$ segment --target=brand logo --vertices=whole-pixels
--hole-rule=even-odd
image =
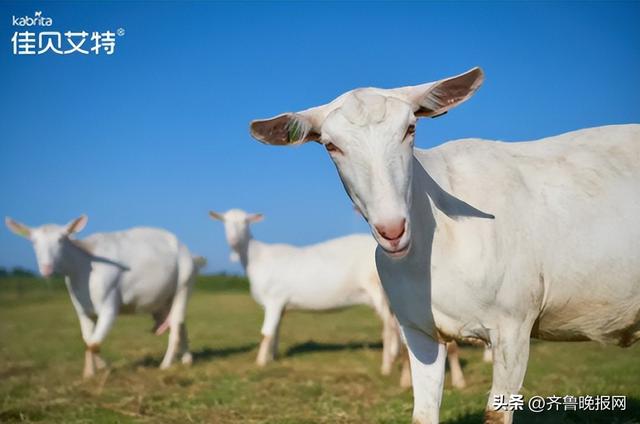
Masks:
[[[12,16],[12,26],[29,27],[35,26],[48,27],[52,26],[53,22],[53,18],[42,16],[42,11],[35,11],[33,17],[29,16],[25,16],[21,17]]]
[[[114,54],[116,47],[116,37],[122,37],[126,34],[124,29],[100,31],[73,30],[61,31],[52,31],[48,28],[41,29],[36,27],[51,27],[54,19],[42,15],[42,11],[36,10],[33,16],[12,17],[12,26],[22,27],[14,32],[11,39],[13,55],[41,55],[46,54],[67,55],[71,54],[92,55],[97,55],[101,54],[110,55]]]

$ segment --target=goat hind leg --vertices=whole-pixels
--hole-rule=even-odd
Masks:
[[[399,327],[395,319],[396,318],[391,315],[384,317],[383,324],[383,355],[381,369],[381,375],[388,375],[392,372],[393,364],[400,353],[401,339]]]
[[[450,371],[451,373],[452,386],[457,389],[462,389],[466,387],[466,383],[462,369],[460,364],[459,355],[459,349],[457,343],[454,341],[450,341],[452,342],[447,343],[447,353]]]

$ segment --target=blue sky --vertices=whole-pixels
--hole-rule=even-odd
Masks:
[[[207,211],[237,207],[265,214],[266,219],[254,227],[254,235],[263,241],[306,244],[368,229],[353,212],[329,158],[317,144],[296,148],[269,148],[251,140],[247,130],[249,121],[327,102],[348,89],[364,86],[392,87],[425,82],[456,74],[479,64],[486,72],[485,84],[472,100],[440,119],[420,121],[416,145],[427,148],[455,138],[472,137],[506,140],[528,140],[597,125],[640,122],[640,3],[507,3],[263,2],[249,3],[1,2],[0,7],[0,212],[32,225],[52,222],[63,223],[84,212],[90,216],[86,233],[116,230],[138,225],[159,226],[173,231],[196,253],[208,257],[208,271],[239,271],[230,263],[221,225],[207,218]],[[29,57],[12,55],[12,16],[33,16],[35,9],[54,19],[53,31],[99,31],[125,29],[113,56],[47,55]],[[36,267],[30,244],[0,229],[0,266]]]

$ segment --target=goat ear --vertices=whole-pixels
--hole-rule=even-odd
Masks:
[[[214,211],[209,211],[209,216],[213,219],[215,220],[224,221],[224,215],[216,212]]]
[[[304,143],[310,141],[319,141],[321,137],[321,127],[327,115],[332,109],[329,104],[311,108],[295,113],[289,112],[267,119],[252,121],[250,125],[250,132],[253,137],[264,144],[275,145],[295,145]]]
[[[253,223],[262,221],[264,218],[263,214],[250,214],[247,219],[248,221]]]
[[[26,225],[14,220],[9,217],[5,217],[5,223],[9,230],[18,235],[26,238],[30,238],[31,233],[31,229]]]
[[[318,141],[320,138],[319,130],[315,129],[312,121],[302,114],[290,113],[285,113],[272,118],[252,121],[250,125],[250,132],[253,137],[264,144],[275,145],[295,145],[305,143],[309,141]]]
[[[467,100],[477,91],[484,81],[484,74],[481,68],[477,67],[459,75],[431,83],[414,86],[398,88],[393,91],[414,106],[414,114],[418,117],[436,117],[446,113],[449,109],[453,108]]]
[[[67,224],[66,229],[66,233],[69,235],[82,231],[86,225],[88,221],[88,217],[84,214]]]

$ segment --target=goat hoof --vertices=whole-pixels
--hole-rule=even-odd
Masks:
[[[189,352],[187,352],[183,354],[181,360],[182,364],[191,366],[193,362],[193,358],[191,353]]]
[[[101,370],[107,368],[107,363],[101,357],[96,355],[95,358],[95,362],[96,368],[97,370]]]
[[[457,381],[452,381],[452,386],[456,389],[463,389],[466,387],[466,383],[464,380],[460,381],[456,380]]]
[[[260,358],[256,360],[256,362],[257,366],[261,367],[265,367],[268,364],[269,360],[264,358]]]

